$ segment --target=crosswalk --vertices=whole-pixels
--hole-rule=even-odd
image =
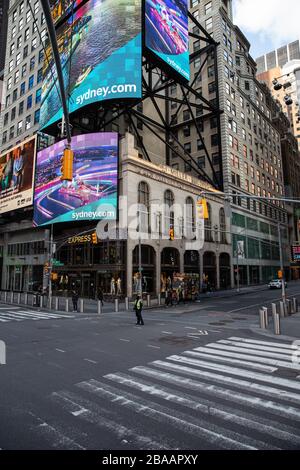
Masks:
[[[88,435],[98,437],[100,449],[111,448],[112,441],[117,449],[150,449],[154,450],[169,449],[234,449],[239,450],[300,449],[300,364],[292,360],[297,355],[298,347],[285,342],[231,337],[226,340],[221,340],[178,354],[169,356],[163,360],[156,360],[146,365],[138,365],[124,372],[116,372],[77,383],[69,389],[54,392],[49,399],[58,407],[62,418],[67,420],[72,429],[78,429],[83,424],[85,440],[78,435],[72,441],[71,448],[89,448]],[[63,442],[70,442],[70,436],[64,435]]]
[[[5,308],[0,308],[0,324],[4,323],[13,322],[21,322],[27,320],[35,320],[33,321],[42,320],[49,320],[66,318],[70,319],[75,317],[69,314],[60,314],[29,310],[18,307],[7,307]]]

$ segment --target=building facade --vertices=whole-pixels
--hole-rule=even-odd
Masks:
[[[272,69],[277,68],[281,68],[291,61],[300,60],[300,40],[296,40],[275,50],[265,54],[266,55],[261,56],[256,59],[257,67],[257,73],[260,74]]]
[[[201,0],[191,0],[190,11],[219,44],[217,55],[217,77],[208,59],[207,64],[200,64],[195,61],[190,65],[193,78],[201,67],[201,73],[193,86],[199,86],[206,99],[213,100],[219,92],[220,108],[224,111],[220,118],[221,124],[221,135],[216,134],[217,125],[215,119],[203,125],[203,136],[209,147],[210,161],[204,153],[200,142],[197,141],[195,129],[187,122],[188,112],[184,108],[179,115],[177,129],[185,146],[191,147],[198,164],[209,172],[215,171],[222,172],[224,191],[232,195],[232,222],[233,256],[237,281],[238,265],[241,284],[253,284],[267,281],[271,277],[276,275],[279,268],[278,225],[280,224],[285,241],[285,264],[288,275],[289,255],[287,232],[287,213],[283,202],[271,199],[284,197],[284,185],[280,139],[279,133],[272,122],[271,109],[268,105],[265,91],[256,78],[256,65],[249,53],[250,45],[247,39],[233,22],[232,1],[214,0],[208,2]],[[241,241],[244,247],[242,259],[237,260],[237,241]],[[199,42],[191,38],[191,52],[199,47]],[[215,150],[219,137],[221,141],[221,159]],[[181,168],[175,158],[170,165],[176,168]],[[256,197],[266,198],[257,201]]]
[[[3,100],[4,106],[1,113],[0,120],[1,135],[0,140],[0,153],[35,134],[39,128],[39,111],[41,99],[42,71],[44,56],[42,43],[46,38],[46,27],[41,5],[39,0],[10,0],[8,12],[7,37],[4,74]]]

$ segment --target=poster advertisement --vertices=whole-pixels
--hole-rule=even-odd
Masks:
[[[37,153],[34,201],[34,225],[39,226],[61,222],[92,220],[116,220],[118,203],[118,134],[106,132],[82,135],[73,137],[71,146],[74,153],[73,172],[73,181],[61,181],[61,161],[66,144],[66,140],[61,141]]]
[[[117,100],[141,98],[142,67],[141,0],[90,0],[78,9],[61,24],[56,28],[58,46],[61,60],[65,87],[67,92],[69,112],[74,112],[83,107],[93,103],[113,99]],[[50,126],[62,119],[62,107],[59,93],[58,80],[50,43],[47,41],[44,64],[40,122],[40,129],[44,131]]]
[[[186,80],[190,80],[189,49],[188,20],[188,0],[145,0],[145,47],[149,50],[161,60],[167,64],[168,68],[172,69],[182,78]]]
[[[33,203],[33,193],[34,171],[36,147],[36,138],[34,137],[24,141],[20,144],[6,152],[0,155],[0,214],[29,206]]]
[[[73,12],[80,4],[85,2],[89,0],[49,0],[50,7],[51,9],[52,17],[54,24],[55,24],[59,23],[62,19]]]

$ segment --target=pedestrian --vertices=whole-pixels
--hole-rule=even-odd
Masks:
[[[144,325],[144,322],[142,317],[142,313],[143,303],[139,295],[137,295],[136,300],[134,304],[134,309],[136,313],[137,322],[136,325]]]
[[[168,289],[167,293],[166,294],[165,304],[167,308],[170,304],[171,307],[173,304],[172,293],[171,289]]]
[[[78,292],[74,289],[73,288],[72,294],[73,310],[73,312],[78,312],[78,302],[79,296]]]
[[[101,286],[98,290],[98,299],[101,303],[102,307],[103,305],[103,300],[104,296]]]

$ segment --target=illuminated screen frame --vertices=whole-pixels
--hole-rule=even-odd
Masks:
[[[145,56],[149,58],[152,62],[156,62],[165,73],[178,81],[178,82],[185,83],[189,82],[191,76],[190,71],[190,64],[189,59],[190,55],[189,46],[188,10],[188,0],[143,0],[143,52]],[[184,41],[183,39],[177,35],[178,47],[184,48],[184,42],[187,41],[187,50],[182,54],[166,54],[158,51],[149,46],[150,41],[149,37],[150,33],[149,24],[152,24],[152,31],[156,31],[156,34],[151,36],[155,39],[162,37],[156,27],[154,21],[150,21],[149,15],[147,17],[148,4],[153,3],[162,4],[168,2],[177,2],[175,1],[186,2],[186,14],[187,28],[183,31]],[[161,28],[165,25],[164,31],[169,41],[171,32],[166,23],[161,22]],[[158,18],[158,13],[157,11],[152,13],[154,17]],[[173,36],[178,31],[172,31]]]
[[[65,139],[37,153],[36,164],[34,199],[34,226],[46,226],[53,223],[110,220],[118,220],[119,168],[119,143],[118,132],[99,132],[72,137],[71,146],[74,152],[73,175],[73,180],[69,182],[61,180],[61,159],[67,142]]]
[[[12,148],[4,152],[0,156],[0,214],[2,214],[27,207],[32,205],[34,194],[34,183],[35,167],[37,147],[37,137],[36,135],[23,141]],[[33,146],[33,150],[30,155],[30,159],[26,160],[26,153],[22,155],[22,149],[25,149],[31,142]],[[10,155],[10,164],[8,168],[8,161],[5,166],[5,159]],[[19,188],[23,186],[25,187],[20,190]],[[8,195],[3,195],[5,191]],[[21,149],[20,153],[17,149]]]

